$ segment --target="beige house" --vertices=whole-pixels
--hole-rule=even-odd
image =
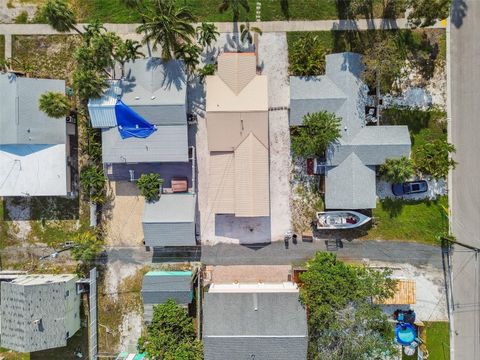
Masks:
[[[267,76],[256,74],[256,58],[254,53],[225,53],[218,57],[218,74],[206,77],[206,99],[208,146],[210,153],[210,159],[208,196],[209,202],[215,214],[233,214],[239,217],[251,217],[270,216],[269,193],[269,144]]]

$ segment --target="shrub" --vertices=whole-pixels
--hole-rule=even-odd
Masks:
[[[325,56],[329,51],[321,45],[319,37],[308,33],[308,34],[301,36],[300,38],[293,42],[291,49],[289,49],[289,71],[292,76],[314,76],[323,74],[325,67]]]
[[[163,184],[163,179],[161,179],[159,175],[154,173],[148,174],[142,174],[138,181],[137,180],[137,185],[141,192],[147,202],[157,201],[160,196],[160,185]]]
[[[322,157],[330,144],[338,140],[341,135],[340,131],[341,125],[341,120],[335,114],[324,111],[316,113],[304,115],[302,126],[294,128],[291,139],[292,145],[292,149],[295,155],[306,158],[307,157]]]
[[[414,170],[412,161],[406,157],[402,157],[398,159],[387,159],[384,164],[380,166],[379,172],[382,179],[388,182],[395,183],[403,183],[414,175]]]
[[[443,178],[447,178],[449,170],[455,168],[456,162],[450,158],[450,154],[455,152],[455,148],[453,144],[448,143],[446,139],[437,139],[435,140],[424,144],[415,151],[413,155],[414,165],[417,171],[431,176],[436,179]]]

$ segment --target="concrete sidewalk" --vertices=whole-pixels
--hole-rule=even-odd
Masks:
[[[367,20],[363,19],[355,20],[339,20],[293,21],[268,21],[252,22],[251,27],[259,27],[264,32],[281,32],[304,31],[320,31],[343,30],[364,30],[387,29],[406,29],[410,28],[405,18],[400,19],[375,19]],[[50,35],[59,33],[46,24],[0,24],[0,34],[9,35]],[[111,24],[103,24],[109,31],[113,31],[120,35],[131,34],[135,34],[139,23],[127,24]],[[217,22],[215,24],[219,32],[238,32],[238,26],[231,22]],[[446,24],[440,20],[430,28],[445,28]],[[77,27],[82,30],[85,24],[78,24]],[[73,30],[70,34],[77,34]]]

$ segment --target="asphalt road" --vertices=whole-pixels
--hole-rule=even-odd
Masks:
[[[151,262],[155,263],[187,261],[200,261],[208,265],[274,265],[300,263],[312,257],[316,251],[323,251],[328,250],[336,252],[342,260],[358,262],[366,260],[403,264],[407,263],[417,266],[428,266],[442,269],[442,255],[439,247],[409,242],[383,241],[361,241],[357,240],[335,244],[317,240],[310,243],[299,242],[295,244],[290,241],[288,250],[283,242],[277,242],[264,246],[259,245],[253,246],[222,244],[211,246],[205,245],[200,248],[191,248],[180,251],[176,249],[163,249],[162,251],[146,252],[144,247],[107,248],[107,258],[109,262],[121,261],[122,262],[139,264]]]
[[[454,158],[458,164],[451,177],[450,185],[452,220],[451,218],[451,230],[457,241],[480,249],[480,143],[479,139],[480,129],[480,0],[454,0],[452,6],[449,49],[450,57],[450,116],[451,120],[450,137],[457,150]],[[456,245],[452,257],[453,294],[451,303],[453,312],[453,333],[451,338],[452,360],[480,360],[480,309],[479,305],[480,289],[480,258],[478,253]]]

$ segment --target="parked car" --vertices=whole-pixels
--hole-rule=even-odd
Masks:
[[[420,181],[416,181],[406,182],[404,183],[392,184],[392,191],[395,196],[400,196],[404,195],[422,193],[427,192],[428,188],[428,184],[427,181],[423,180],[418,180]]]

